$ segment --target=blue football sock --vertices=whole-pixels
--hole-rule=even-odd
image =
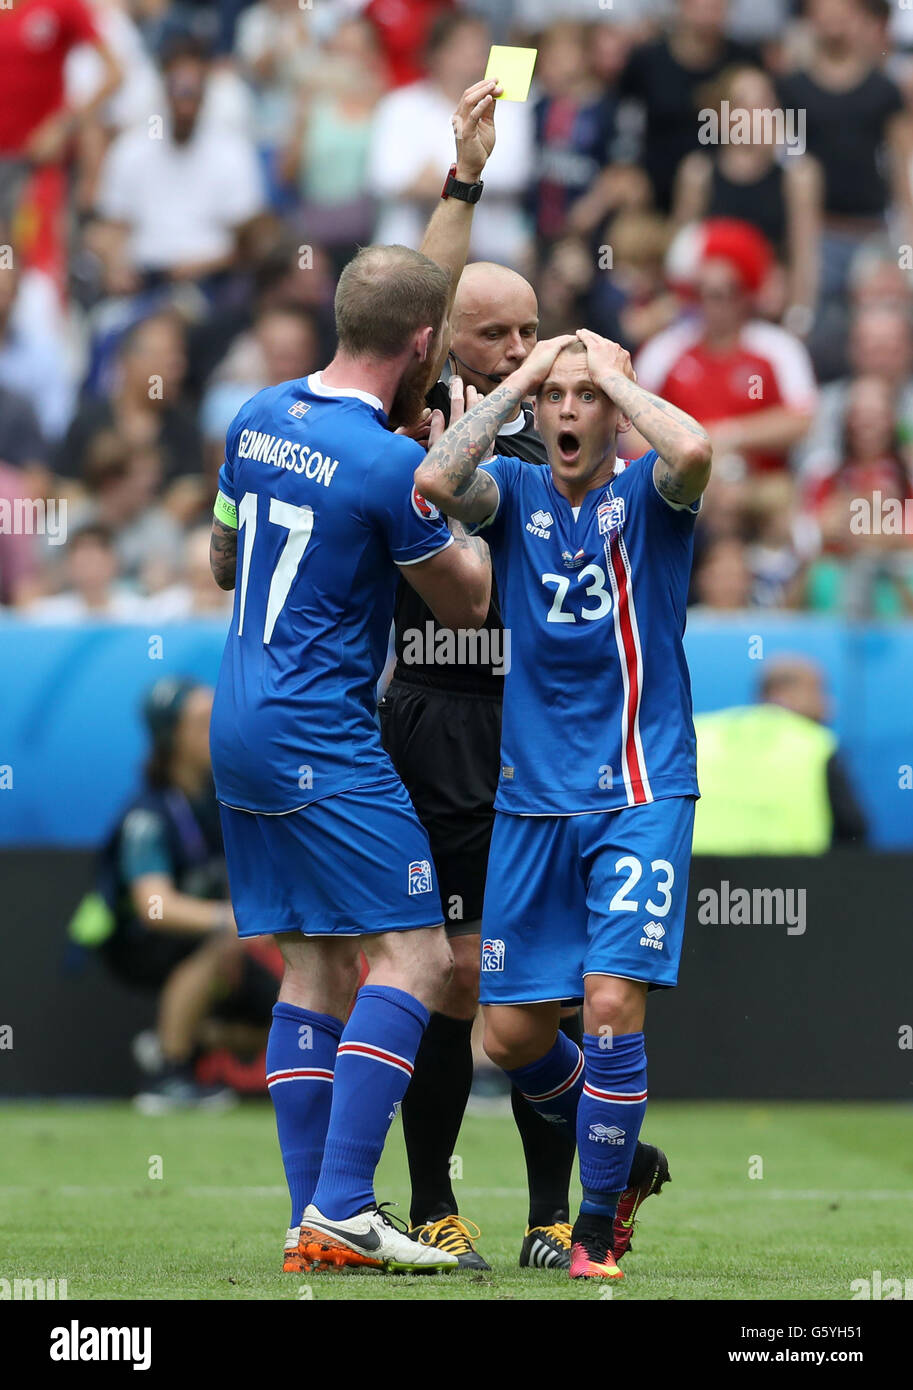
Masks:
[[[360,990],[339,1044],[329,1126],[319,1181],[312,1200],[323,1215],[335,1220],[345,1220],[374,1203],[374,1176],[391,1122],[397,1112],[412,1075],[414,1060],[430,1015],[414,996],[393,987],[367,985]]]
[[[575,1130],[577,1110],[584,1079],[584,1058],[577,1044],[563,1032],[559,1032],[554,1044],[548,1053],[537,1061],[505,1072],[532,1107],[547,1120],[563,1124],[573,1134]]]
[[[275,1110],[279,1142],[291,1199],[291,1226],[298,1226],[304,1208],[310,1201],[320,1172],[333,1092],[333,1077],[337,1047],[343,1030],[342,1021],[332,1016],[317,1013],[279,1001],[274,1007],[266,1054],[267,1083]]]
[[[614,1217],[618,1199],[626,1186],[646,1109],[647,1095],[646,1057],[643,1032],[611,1037],[611,1047],[605,1047],[606,1037],[584,1034],[585,1081],[578,1111],[577,1132],[581,1184],[585,1193],[580,1212]]]

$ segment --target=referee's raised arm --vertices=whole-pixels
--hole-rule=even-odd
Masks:
[[[446,175],[440,201],[431,217],[420,247],[422,253],[450,273],[450,289],[445,318],[450,319],[458,284],[468,257],[474,207],[484,191],[481,176],[495,144],[494,110],[496,97],[503,90],[495,80],[482,80],[466,89],[452,117],[457,157]],[[447,357],[448,341],[431,364],[426,385],[428,389],[437,381]]]

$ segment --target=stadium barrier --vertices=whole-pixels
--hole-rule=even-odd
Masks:
[[[910,989],[910,856],[839,850],[819,858],[701,859],[693,862],[688,919],[679,989],[652,993],[648,1013],[650,1088],[653,1099],[913,1099],[913,994]],[[126,1096],[137,1086],[128,1046],[133,1035],[153,1021],[153,1002],[116,984],[92,955],[82,956],[68,945],[66,927],[75,906],[92,881],[92,856],[80,852],[0,850],[0,881],[3,885],[4,957],[0,990],[0,1097],[67,1095]]]
[[[0,845],[84,847],[99,845],[135,788],[146,745],[138,710],[144,692],[163,674],[182,672],[206,681],[216,680],[225,636],[225,621],[200,620],[149,627],[97,625],[53,629],[8,618],[0,620],[0,667],[4,675],[0,707]],[[697,712],[749,702],[754,698],[765,659],[786,652],[802,652],[824,667],[834,702],[836,733],[869,819],[874,849],[913,848],[913,721],[909,696],[910,673],[913,669],[913,624],[852,625],[806,615],[787,615],[757,611],[725,618],[697,615],[689,620],[686,642]]]

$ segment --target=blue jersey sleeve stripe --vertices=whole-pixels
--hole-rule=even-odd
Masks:
[[[453,538],[451,534],[444,543],[422,554],[409,559],[396,560],[395,562],[399,568],[406,567],[418,563],[444,551],[453,543]]]

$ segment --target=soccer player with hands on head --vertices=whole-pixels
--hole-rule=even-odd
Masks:
[[[629,356],[620,346],[584,329],[537,344],[520,366],[442,435],[415,472],[417,490],[449,516],[483,532],[490,546],[504,624],[512,636],[511,665],[505,679],[500,774],[483,912],[481,973],[486,1049],[540,1114],[576,1134],[584,1198],[571,1237],[570,1277],[622,1278],[613,1251],[613,1225],[643,1122],[647,1096],[644,1025],[647,989],[674,986],[680,958],[697,780],[689,677],[682,644],[696,513],[710,474],[711,450],[707,434],[692,418],[637,385]],[[499,454],[485,461],[501,426],[530,394],[535,397],[537,427],[549,454],[547,469]],[[584,1001],[583,1049],[558,1030],[562,1000]],[[616,458],[616,436],[634,426],[652,448],[626,467]]]

